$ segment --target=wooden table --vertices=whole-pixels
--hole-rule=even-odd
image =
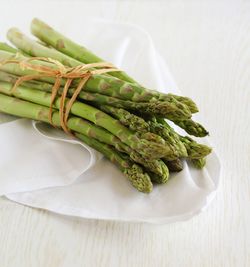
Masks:
[[[192,97],[201,107],[201,119],[210,131],[212,140],[221,158],[223,167],[221,183],[217,196],[207,211],[186,222],[157,226],[135,223],[123,223],[76,219],[65,217],[13,203],[3,198],[0,199],[0,267],[22,267],[35,266],[58,267],[96,266],[187,267],[213,266],[238,267],[250,266],[250,102],[250,6],[248,1],[133,1],[110,1],[105,2],[89,1],[54,2],[46,5],[46,1],[30,3],[6,2],[1,4],[1,21],[0,26],[1,40],[8,27],[23,24],[27,29],[29,21],[35,16],[51,21],[55,15],[65,17],[65,23],[73,16],[95,16],[125,22],[135,23],[145,28],[151,35],[158,49],[166,60],[183,94]]]

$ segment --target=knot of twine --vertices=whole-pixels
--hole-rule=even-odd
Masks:
[[[60,124],[62,128],[67,134],[71,134],[70,130],[68,129],[67,124],[68,117],[70,113],[71,108],[84,86],[91,76],[95,74],[102,74],[110,72],[121,71],[116,68],[110,63],[104,62],[85,64],[79,65],[75,67],[69,67],[64,65],[58,61],[50,58],[42,57],[33,57],[28,59],[20,60],[8,60],[1,62],[1,66],[2,65],[10,63],[14,63],[19,65],[21,69],[33,70],[39,73],[31,75],[26,75],[18,78],[13,87],[11,93],[13,94],[16,89],[22,82],[41,78],[50,77],[55,78],[55,82],[52,88],[51,94],[51,98],[48,117],[51,125],[55,126],[52,120],[53,110],[53,106],[59,90],[61,86],[62,79],[66,79],[65,85],[64,85],[60,100],[59,114],[60,118]],[[74,79],[80,79],[80,80],[74,92],[67,102],[66,100],[67,95],[70,87]],[[50,66],[35,64],[31,62],[37,60],[52,64],[54,66]]]

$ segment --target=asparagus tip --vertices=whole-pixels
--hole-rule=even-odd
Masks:
[[[133,164],[130,168],[126,168],[124,172],[134,187],[139,191],[145,193],[149,193],[152,191],[153,187],[152,183],[148,174],[143,172],[143,169],[139,166],[135,164]]]

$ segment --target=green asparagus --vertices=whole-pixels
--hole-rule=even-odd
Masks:
[[[106,129],[119,138],[123,142],[129,146],[134,149],[147,158],[152,159],[160,158],[171,153],[171,150],[167,144],[158,143],[138,138],[138,136],[124,126],[118,121],[113,118],[107,114],[93,107],[83,103],[75,101],[71,109],[71,113],[75,115],[86,119],[91,121],[96,124]],[[27,88],[19,85],[13,93],[16,97],[49,107],[51,100],[51,94],[44,92]],[[12,84],[4,82],[0,82],[0,92],[7,94],[11,94]],[[60,105],[60,98],[58,97],[55,102],[55,108],[59,109]],[[66,105],[68,100],[66,99]]]
[[[65,54],[83,63],[88,63],[103,62],[103,60],[95,55],[84,47],[77,44],[65,37],[61,34],[57,32],[49,26],[44,23],[40,20],[34,18],[31,24],[31,30],[34,35],[44,42],[50,45]],[[122,80],[134,83],[135,81],[124,72],[117,72],[109,73]]]
[[[181,128],[185,130],[188,134],[198,137],[204,137],[208,135],[209,134],[207,130],[199,123],[194,121],[191,119],[183,119],[185,120],[179,119],[174,119],[173,122]]]
[[[203,158],[209,154],[211,153],[212,149],[209,147],[205,145],[197,143],[196,141],[191,138],[187,136],[183,137],[184,136],[180,136],[180,139],[185,146],[187,150],[188,158],[191,159],[199,159]]]
[[[124,125],[130,128],[131,130],[141,132],[149,132],[150,130],[149,124],[143,119],[140,117],[133,114],[122,108],[118,108],[107,105],[100,105],[100,109],[116,118],[117,119]]]
[[[167,94],[173,96],[174,98],[187,106],[188,106],[189,110],[193,113],[197,113],[199,110],[196,104],[192,99],[188,97],[180,96],[172,94]]]
[[[173,160],[179,157],[187,157],[187,152],[186,148],[182,142],[181,141],[177,133],[166,123],[163,125],[154,120],[150,120],[149,122],[150,128],[151,131],[158,134],[164,138],[172,147],[174,152],[176,153],[172,155],[175,156],[171,159]],[[172,160],[169,158],[167,158],[167,160]]]
[[[134,163],[127,158],[122,157],[122,155],[111,147],[94,139],[90,138],[87,136],[77,133],[75,133],[76,138],[77,137],[85,143],[103,154],[112,162],[116,164],[127,177],[131,183],[137,190],[142,192],[145,193],[149,193],[152,191],[153,187],[152,183],[148,174],[144,172],[142,168],[138,165]]]
[[[169,170],[169,171],[174,172],[179,172],[183,170],[183,164],[181,160],[179,159],[174,159],[176,160],[168,161],[164,161],[166,164]]]
[[[127,108],[136,109],[142,109],[146,112],[152,113],[156,115],[166,117],[170,119],[183,118],[181,119],[189,118],[191,115],[190,111],[187,106],[179,102],[171,96],[168,97],[168,101],[159,101],[137,103],[130,101],[125,102],[114,97],[129,96],[128,99],[131,98],[138,97],[138,94],[132,93],[133,89],[132,87],[137,85],[131,84],[131,92],[124,87],[125,83],[114,78],[103,75],[94,75],[86,82],[84,89],[89,92],[96,93],[100,92],[110,96],[115,96],[110,100],[112,104],[118,107],[122,105],[127,105]],[[37,71],[24,69],[17,64],[13,63],[8,64],[0,65],[0,70],[5,71],[9,73],[22,76],[27,75],[36,75],[41,74]],[[20,61],[27,60],[27,58],[21,55],[17,55],[4,51],[0,51],[0,57],[3,61],[6,60],[14,60]],[[31,61],[35,65],[50,67],[50,68],[55,69],[55,67],[53,64],[38,60]],[[41,80],[46,81],[53,84],[56,80],[54,78],[46,77],[40,77]],[[98,94],[99,98],[103,101],[107,102],[104,95]],[[124,85],[117,87],[118,81]],[[108,87],[103,86],[104,82]],[[109,79],[110,83],[106,83]]]
[[[205,166],[206,162],[206,158],[201,158],[199,159],[193,159],[192,162],[193,164],[196,168],[201,169]]]
[[[0,42],[0,50],[6,51],[11,53],[15,53],[19,51],[18,50],[12,47],[6,43],[2,42]]]
[[[48,48],[26,36],[16,28],[10,28],[7,34],[7,37],[12,44],[13,44],[19,49],[25,53],[31,55],[31,56],[44,57],[52,58],[57,60],[63,64],[64,65],[72,67],[75,67],[82,64],[83,63],[70,57],[56,50]]]
[[[135,164],[131,161],[126,161],[121,157],[119,156],[119,152],[113,149],[109,146],[94,139],[81,134],[80,136],[78,133],[76,135],[87,144],[104,154],[104,155],[114,163],[116,163],[122,171],[128,178],[133,186],[138,190],[142,192],[147,193],[151,192],[153,187],[150,178],[148,174],[143,172],[143,169],[139,165]],[[26,117],[43,121],[48,122],[49,109],[45,107],[1,94],[0,95],[0,111],[6,113],[22,117]],[[59,122],[59,113],[57,112],[53,114],[53,123]],[[73,121],[70,117],[69,122],[75,124],[73,118]]]

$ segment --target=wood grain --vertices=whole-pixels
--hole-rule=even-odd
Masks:
[[[60,14],[65,17],[65,23],[72,16],[83,16],[87,11],[88,15],[135,23],[149,31],[156,45],[166,60],[183,94],[188,95],[196,100],[201,108],[201,118],[210,130],[212,139],[221,158],[223,167],[222,179],[218,195],[207,211],[187,222],[158,226],[144,224],[120,223],[90,220],[82,220],[65,217],[19,205],[2,198],[0,202],[0,267],[15,267],[42,266],[47,267],[110,266],[163,267],[167,266],[176,267],[223,267],[250,267],[250,141],[250,6],[248,1],[107,1],[103,2],[95,1],[82,1],[60,2]],[[12,2],[0,5],[3,11],[0,28],[1,35],[18,21],[24,20],[26,29],[31,18],[35,16],[51,20],[55,14],[56,2],[43,3],[24,3]],[[17,18],[21,11],[22,17]]]

